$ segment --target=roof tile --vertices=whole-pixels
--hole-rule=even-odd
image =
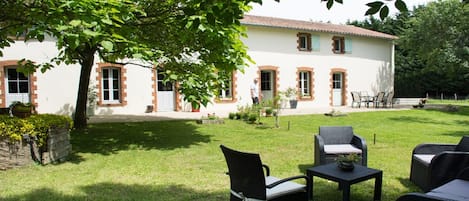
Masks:
[[[294,29],[308,31],[321,32],[338,34],[358,36],[378,38],[383,39],[394,40],[399,37],[392,35],[370,30],[358,27],[351,25],[338,25],[334,24],[305,21],[287,19],[268,17],[257,16],[249,15],[245,15],[241,22],[242,24],[246,25],[257,26],[274,27],[281,28]]]

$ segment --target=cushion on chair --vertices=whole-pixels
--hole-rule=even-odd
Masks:
[[[424,164],[428,165],[430,164],[432,159],[435,155],[433,154],[414,154],[413,157],[418,160]]]
[[[362,150],[350,144],[334,144],[330,145],[324,145],[324,152],[327,154],[341,154],[354,153],[361,154],[362,152]]]
[[[269,189],[269,188],[266,189],[267,199],[268,200],[278,197],[282,195],[298,192],[300,192],[304,191],[306,185],[302,185],[294,182],[288,181],[283,183],[282,183],[274,187]],[[277,178],[272,176],[269,176],[265,178],[266,182],[266,186],[273,183],[279,180],[281,180]]]
[[[456,151],[469,152],[469,136],[464,136],[460,141],[456,147],[455,150]]]
[[[468,188],[469,184],[469,181],[464,180],[460,179],[455,179],[439,187],[434,189],[427,193],[427,195],[429,195],[447,199],[452,200],[469,200],[469,192]]]

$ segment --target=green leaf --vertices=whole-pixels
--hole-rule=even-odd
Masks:
[[[381,8],[384,4],[385,3],[378,1],[374,1],[376,2],[373,2],[366,4],[369,8],[370,7],[366,12],[365,15],[372,15],[377,13]]]
[[[381,8],[380,15],[381,20],[383,20],[387,17],[389,13],[389,10],[388,6],[385,6]]]
[[[101,34],[98,32],[92,31],[88,29],[85,29],[83,32],[84,34],[89,36],[94,37],[98,36]]]
[[[337,2],[341,4],[343,4],[343,0],[335,0],[335,2]]]
[[[396,8],[401,12],[407,12],[408,10],[408,9],[405,2],[402,0],[396,0],[395,5]]]
[[[69,24],[72,26],[79,26],[81,24],[81,20],[72,20],[72,22],[71,20]]]
[[[109,41],[105,41],[107,40],[101,42],[101,46],[107,51],[109,52],[113,51],[113,43]]]
[[[327,4],[327,8],[330,9],[331,9],[332,5],[333,7],[334,0],[328,0]]]
[[[111,25],[113,24],[112,20],[108,19],[101,19],[102,22],[106,24]]]

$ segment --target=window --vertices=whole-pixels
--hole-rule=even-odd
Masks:
[[[340,54],[351,53],[352,49],[352,43],[351,39],[342,37],[334,36],[332,40],[333,40],[333,52],[337,54]]]
[[[261,71],[261,79],[260,83],[261,87],[261,91],[265,91],[272,90],[272,71]]]
[[[19,72],[17,72],[16,68],[6,68],[7,72],[8,88],[8,92],[6,93],[13,94],[29,93],[29,78],[24,75],[23,73]]]
[[[298,47],[297,47],[299,51],[311,51],[311,34],[305,33],[299,33],[297,34],[298,38]]]
[[[299,81],[300,97],[310,97],[311,95],[310,85],[311,79],[311,72],[309,71],[300,71],[299,74]]]
[[[121,79],[120,74],[120,68],[114,68],[110,67],[108,68],[102,68],[102,102],[106,104],[113,104],[120,103],[121,101],[121,88],[120,83]]]
[[[221,72],[220,71],[219,76],[221,76],[224,81],[221,84],[219,92],[218,97],[220,100],[232,100],[233,98],[233,78],[232,73]]]

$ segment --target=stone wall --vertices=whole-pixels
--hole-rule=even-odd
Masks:
[[[60,162],[65,161],[71,152],[72,147],[70,143],[70,134],[68,128],[55,128],[49,130],[49,133],[47,142],[47,146],[41,150],[37,147],[35,143],[29,143],[26,137],[23,141],[11,143],[7,138],[0,138],[0,170],[4,170],[16,167],[28,165],[34,163],[36,158],[38,162],[44,165],[46,164]],[[31,146],[33,147],[31,150]]]

